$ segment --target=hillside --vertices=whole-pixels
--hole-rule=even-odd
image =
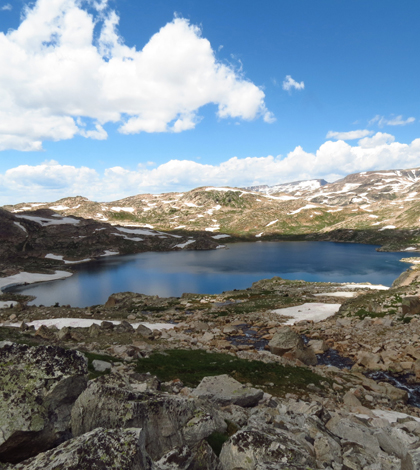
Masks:
[[[52,210],[63,216],[74,216],[92,219],[103,223],[140,226],[152,229],[181,233],[190,232],[218,232],[243,239],[304,238],[380,244],[387,250],[408,249],[414,251],[420,244],[419,210],[420,206],[420,169],[366,172],[353,174],[333,183],[324,184],[324,180],[316,180],[249,189],[204,187],[183,193],[169,193],[156,195],[144,194],[106,203],[94,202],[82,197],[72,197],[59,200],[53,203],[26,203],[3,207],[14,214],[25,213],[43,208]]]

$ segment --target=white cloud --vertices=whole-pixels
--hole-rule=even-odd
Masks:
[[[393,135],[385,133],[378,132],[372,137],[366,137],[358,141],[359,146],[363,148],[373,148],[381,146],[390,144],[395,141],[395,137]]]
[[[295,81],[290,75],[287,75],[284,80],[282,86],[283,89],[287,91],[291,91],[292,89],[293,88],[297,90],[303,90],[305,85],[303,81],[299,82],[301,83]]]
[[[260,117],[271,123],[275,118],[265,107],[263,91],[244,77],[241,71],[218,61],[209,41],[201,36],[201,30],[182,18],[176,18],[158,31],[141,50],[126,46],[117,29],[119,18],[108,6],[107,0],[90,1],[91,13],[82,8],[82,0],[37,0],[33,7],[26,9],[24,18],[17,29],[0,35],[0,149],[42,150],[42,141],[70,139],[79,134],[87,138],[103,139],[107,137],[104,125],[109,122],[119,123],[119,132],[126,134],[142,132],[180,132],[194,128],[200,120],[197,113],[202,106],[211,103],[216,104],[219,118],[239,118],[249,120]],[[80,118],[93,120],[93,127],[90,131],[80,124]]]
[[[410,117],[404,120],[402,115],[401,115],[387,119],[383,116],[377,115],[374,118],[369,121],[369,125],[371,125],[377,123],[379,127],[383,127],[387,125],[390,126],[404,126],[411,123],[415,122],[415,118],[414,117]]]
[[[341,132],[329,131],[326,136],[327,139],[334,138],[332,139],[341,140],[353,140],[362,138],[367,136],[373,134],[373,131],[365,130],[353,130],[355,131]]]
[[[11,4],[7,4],[3,6],[0,9],[2,11],[8,11],[12,10],[12,6]]]
[[[182,191],[205,185],[216,186],[249,186],[257,184],[273,184],[313,178],[324,178],[328,181],[333,181],[348,174],[363,171],[398,168],[412,168],[420,166],[420,138],[408,144],[396,142],[391,134],[378,133],[372,137],[361,139],[358,145],[350,145],[342,140],[325,142],[315,153],[307,153],[299,145],[285,157],[277,156],[239,158],[234,157],[216,165],[205,164],[189,160],[172,160],[155,167],[141,165],[135,170],[129,170],[119,166],[106,169],[102,176],[92,169],[61,165],[53,161],[34,166],[24,165],[8,170],[0,176],[0,204],[23,202],[52,201],[67,196],[82,195],[94,200],[108,201],[140,193]]]

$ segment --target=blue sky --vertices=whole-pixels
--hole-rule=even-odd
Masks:
[[[420,60],[420,3],[416,1],[363,0],[235,1],[198,1],[68,0],[38,0],[29,4],[19,0],[0,0],[0,204],[39,200],[47,201],[78,194],[97,200],[110,200],[139,193],[181,191],[204,185],[246,186],[322,177],[332,181],[352,172],[420,166]]]

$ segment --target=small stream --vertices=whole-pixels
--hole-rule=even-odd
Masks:
[[[397,388],[407,391],[408,395],[408,404],[420,408],[420,384],[414,383],[410,383],[413,377],[413,374],[394,374],[382,371],[365,372],[365,376],[378,382],[385,382],[389,383]],[[266,330],[256,331],[246,324],[237,325],[237,330],[242,330],[243,334],[231,336],[227,338],[234,346],[247,345],[259,350],[264,350],[270,341],[262,338],[267,332]],[[333,349],[329,349],[325,353],[316,355],[318,361],[318,365],[334,366],[340,369],[351,369],[354,363],[351,359],[340,355],[338,351]],[[306,345],[309,340],[305,335],[301,335]]]

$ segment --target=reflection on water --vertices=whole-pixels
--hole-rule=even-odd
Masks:
[[[160,253],[150,252],[134,255],[109,257],[75,267],[76,274],[66,279],[17,288],[18,292],[37,296],[34,304],[53,305],[57,302],[61,304],[82,307],[104,303],[112,293],[129,291],[164,297],[179,296],[184,292],[213,294],[228,290],[248,288],[256,280],[277,276],[294,280],[337,282],[368,282],[390,286],[395,278],[409,266],[399,261],[402,257],[411,256],[405,253],[389,253],[375,252],[375,246],[324,242],[260,242],[229,245],[227,250],[167,252]]]

